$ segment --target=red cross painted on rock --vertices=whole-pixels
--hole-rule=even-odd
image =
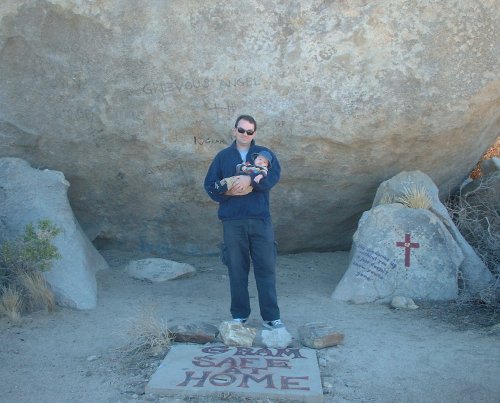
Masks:
[[[411,248],[419,248],[419,243],[410,242],[410,234],[405,234],[405,241],[403,242],[396,242],[396,246],[405,248],[405,267],[410,267],[410,254]]]

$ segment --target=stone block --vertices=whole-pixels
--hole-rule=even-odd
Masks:
[[[229,394],[246,399],[277,399],[281,401],[308,402],[323,402],[323,394],[317,358],[314,350],[303,348],[288,348],[278,349],[268,348],[215,346],[174,345],[171,349],[158,369],[153,375],[146,387],[146,393],[154,393],[160,395],[179,395],[195,396],[199,399],[214,398]]]
[[[199,344],[203,344],[215,341],[216,338],[219,332],[218,328],[214,325],[207,323],[202,323],[198,324],[174,325],[169,329],[173,337],[175,342],[194,343]]]
[[[336,330],[329,324],[322,322],[311,322],[299,327],[298,332],[300,341],[304,346],[315,349],[320,349],[338,345],[343,343],[344,335]]]

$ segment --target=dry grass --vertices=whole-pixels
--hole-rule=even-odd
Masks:
[[[16,289],[9,286],[2,286],[0,289],[1,298],[0,296],[0,313],[10,318],[14,323],[19,324],[21,321],[21,314],[23,307],[23,299],[21,293]]]
[[[419,208],[424,209],[428,209],[431,205],[431,200],[429,195],[427,191],[424,187],[420,186],[412,185],[414,186],[405,186],[403,190],[403,195],[399,196],[395,198],[395,202],[399,202],[408,207],[416,209]]]
[[[153,306],[143,306],[136,316],[127,320],[128,327],[126,331],[129,340],[128,344],[124,347],[124,351],[129,355],[134,356],[157,356],[166,352],[170,346],[173,340],[172,335],[167,326],[167,321],[164,319],[159,319]]]
[[[448,210],[457,227],[465,238],[474,249],[491,271],[496,272],[500,269],[500,172],[495,175],[490,175],[482,179],[479,186],[473,191],[464,196],[460,195],[451,199],[447,205]]]
[[[460,194],[450,199],[447,204],[448,211],[458,229],[464,237],[494,276],[495,280],[491,285],[481,292],[481,302],[487,305],[500,307],[500,173],[493,174],[482,177],[478,187],[464,195]]]
[[[394,195],[392,195],[385,193],[380,200],[379,204],[390,204],[395,203],[395,199]]]
[[[55,309],[55,300],[54,295],[48,285],[43,276],[40,272],[25,272],[19,275],[18,280],[25,293],[24,298],[26,307],[29,311],[33,311],[39,308],[43,308],[51,312]]]

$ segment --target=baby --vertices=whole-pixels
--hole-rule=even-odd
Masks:
[[[241,163],[236,166],[236,172],[235,176],[225,178],[215,183],[215,187],[220,193],[224,193],[231,188],[239,175],[252,175],[257,174],[254,178],[254,182],[258,183],[267,176],[269,168],[271,168],[272,156],[269,151],[263,150],[254,156],[254,160],[253,164],[249,162]],[[245,193],[249,193],[253,190],[252,186],[248,186]]]

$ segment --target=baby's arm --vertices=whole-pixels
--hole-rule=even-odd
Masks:
[[[254,181],[257,183],[259,183],[262,178],[263,180],[264,176],[265,175],[260,174],[256,176],[255,175]]]

